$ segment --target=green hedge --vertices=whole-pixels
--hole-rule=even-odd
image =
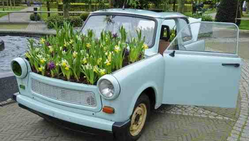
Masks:
[[[30,16],[30,20],[33,21],[40,21],[41,20],[41,16],[39,14],[35,15],[36,14],[31,14]]]
[[[90,7],[88,4],[89,3],[71,3],[70,6],[70,11],[94,11],[100,9],[107,9],[109,8],[109,4],[107,3],[101,5],[101,4],[96,3],[92,3]],[[169,4],[170,9],[164,9],[165,6],[162,3],[159,7],[155,7],[155,5],[153,4],[149,4],[149,9],[163,9],[168,11],[172,11],[173,7],[173,4]],[[185,12],[191,12],[192,10],[192,4],[185,4]],[[63,4],[61,3],[59,3],[58,7],[58,11],[62,11],[63,9]],[[208,4],[204,4],[204,9],[207,9],[212,7],[212,6]],[[176,10],[178,6],[178,5],[177,3],[176,6]],[[90,8],[91,6],[91,10]]]
[[[50,29],[55,27],[53,26],[57,23],[58,26],[61,27],[63,26],[63,24],[65,21],[69,23],[74,27],[81,27],[83,23],[83,20],[79,17],[74,17],[66,18],[66,19],[62,16],[54,15],[56,16],[53,16],[49,17],[47,21],[46,20],[47,27]]]
[[[80,16],[80,18],[84,21],[87,19],[90,13],[86,12],[87,13],[82,13]]]
[[[197,18],[201,18],[203,22],[204,21],[213,21],[212,16],[206,15],[201,15],[203,16],[199,15],[189,15],[190,17]]]
[[[107,3],[106,3],[103,5],[97,3],[93,3],[90,5],[86,3],[72,3],[71,2],[69,11],[93,11],[101,9],[107,9],[109,8],[109,4]],[[60,3],[58,6],[58,11],[62,11],[63,9],[63,4]]]
[[[169,5],[170,9],[164,9],[164,5],[160,5],[159,7],[156,7],[152,4],[151,4],[148,6],[152,9],[163,9],[169,11],[173,11],[173,4],[171,4]],[[187,12],[192,12],[192,4],[185,4],[184,7],[184,11]],[[211,8],[211,5],[205,4],[204,6],[204,10],[205,9]],[[176,6],[176,11],[178,7],[178,4],[176,4],[175,8]]]

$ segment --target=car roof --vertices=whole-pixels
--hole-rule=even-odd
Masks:
[[[119,9],[108,9],[96,11],[91,14],[106,13],[113,13],[128,14],[139,15],[143,16],[147,16],[157,18],[177,18],[186,17],[186,16],[180,13],[176,12],[156,12],[147,10],[135,9],[123,9],[117,8]]]

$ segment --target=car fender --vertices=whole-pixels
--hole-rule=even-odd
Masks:
[[[130,106],[128,110],[128,115],[131,116],[137,100],[138,100],[139,96],[141,96],[143,94],[143,90],[144,91],[148,88],[152,88],[154,90],[155,94],[155,108],[157,107],[156,105],[160,104],[161,106],[161,102],[158,100],[163,98],[159,98],[163,96],[161,95],[162,96],[158,95],[158,88],[155,82],[150,81],[148,82],[147,82],[138,89],[134,95],[131,102]]]

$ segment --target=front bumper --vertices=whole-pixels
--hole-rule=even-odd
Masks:
[[[14,95],[13,99],[17,101],[19,104],[19,106],[32,112],[42,117],[51,121],[53,121],[53,123],[57,123],[57,125],[73,130],[91,134],[112,133],[121,133],[128,128],[129,123],[130,125],[130,120],[129,120],[125,122],[115,122],[95,117],[88,116],[80,114],[74,113],[60,109],[47,105],[44,104],[38,101],[32,99],[26,96],[20,95]]]

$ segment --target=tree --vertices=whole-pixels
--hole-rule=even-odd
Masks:
[[[246,12],[248,15],[249,11],[249,0],[246,0],[247,6]]]
[[[9,0],[10,9],[12,9],[12,0]]]
[[[113,0],[109,0],[109,7],[112,8],[113,8]]]
[[[176,0],[174,0],[173,3],[173,10],[175,13],[176,9]]]
[[[185,0],[178,0],[178,12],[183,13],[184,13],[184,8]]]
[[[125,8],[132,8],[143,9],[147,9],[149,7],[149,3],[152,3],[156,5],[163,0],[113,0],[114,7],[119,8],[123,8],[121,7],[125,6]]]
[[[236,22],[236,18],[240,18],[241,16],[241,11],[240,11],[241,9],[239,5],[240,5],[240,1],[239,3],[238,0],[221,0],[216,16],[215,20],[218,22],[231,22],[235,23]],[[240,21],[239,21],[235,24],[238,24],[239,26]],[[237,13],[237,9],[239,10]]]
[[[2,3],[3,11],[5,11],[5,5],[4,0],[2,0]]]
[[[69,18],[69,14],[70,2],[74,2],[76,0],[63,0],[63,14],[64,18]]]
[[[47,11],[49,12],[50,10],[50,0],[46,0]],[[46,13],[48,14],[48,17],[50,17],[50,13]]]

